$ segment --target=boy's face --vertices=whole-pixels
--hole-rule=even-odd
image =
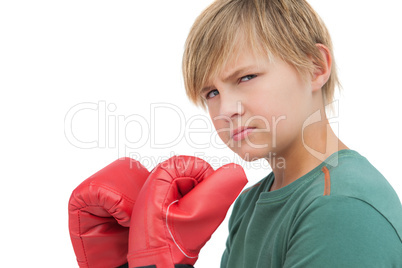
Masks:
[[[311,112],[312,103],[312,95],[310,83],[306,82],[294,67],[277,57],[273,57],[271,62],[264,56],[254,54],[251,49],[239,49],[217,77],[212,77],[202,93],[205,98],[211,119],[221,139],[236,153],[246,161],[251,161],[261,158],[269,158],[283,154],[300,146],[303,123]]]

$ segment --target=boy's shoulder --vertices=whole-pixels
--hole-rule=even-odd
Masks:
[[[314,197],[321,196],[342,196],[355,198],[374,203],[380,202],[386,195],[400,203],[398,196],[395,191],[387,180],[366,158],[355,151],[351,150],[341,150],[328,158],[316,168],[296,181],[301,186],[294,190],[297,194]]]
[[[341,200],[350,200],[349,204],[360,203],[373,209],[387,220],[394,228],[398,234],[402,242],[402,206],[399,197],[393,188],[384,176],[371,164],[367,158],[352,150],[341,150],[336,155],[322,163],[328,170],[327,179],[324,174],[313,179],[311,183],[304,188],[300,194],[304,200],[309,200],[308,202],[315,200],[319,200],[323,202],[315,202],[315,204],[320,204],[334,202],[338,202]],[[327,186],[328,190],[326,196],[322,193]]]
[[[327,187],[329,187],[328,196],[343,196],[357,199],[370,204],[375,207],[384,208],[392,204],[398,204],[401,208],[401,204],[397,194],[385,177],[364,157],[357,152],[352,150],[341,150],[336,157],[336,165],[332,165],[331,160],[327,163],[323,163],[328,169]],[[316,183],[325,183],[325,180],[316,179]]]

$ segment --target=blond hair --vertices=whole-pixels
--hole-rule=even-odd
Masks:
[[[328,81],[322,88],[324,105],[332,102],[335,88],[339,83],[335,65],[332,42],[326,27],[318,15],[305,0],[217,0],[201,13],[193,25],[186,41],[183,59],[183,75],[187,95],[192,102],[205,108],[205,104],[200,92],[210,78],[218,74],[233,53],[235,48],[245,42],[255,51],[266,53],[268,57],[275,55],[295,67],[298,72],[304,75],[308,74],[312,75],[316,68],[324,68],[322,55],[315,44],[322,44],[328,48],[332,57],[332,64],[331,73]]]

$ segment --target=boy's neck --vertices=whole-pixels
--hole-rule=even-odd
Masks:
[[[340,141],[331,128],[327,119],[310,126],[304,130],[303,140],[301,136],[296,139],[295,143],[288,147],[288,150],[281,152],[276,152],[276,158],[281,159],[286,164],[278,166],[272,165],[272,159],[268,159],[275,175],[275,179],[269,191],[277,190],[293,182],[309,172],[322,163],[324,160],[337,151],[349,148]]]

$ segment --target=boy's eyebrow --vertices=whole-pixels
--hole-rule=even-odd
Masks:
[[[221,81],[226,82],[227,82],[232,80],[236,78],[242,74],[246,73],[250,70],[254,68],[254,66],[252,65],[248,66],[241,67],[233,72],[227,76]],[[207,86],[202,88],[201,93],[203,93],[211,89],[214,86]]]
[[[209,92],[212,88],[212,86],[207,86],[203,88],[202,88],[200,92],[201,95],[203,95],[207,92]]]
[[[226,82],[230,81],[237,78],[239,76],[246,73],[255,66],[251,65],[249,66],[247,66],[241,67],[224,78],[223,81]]]

